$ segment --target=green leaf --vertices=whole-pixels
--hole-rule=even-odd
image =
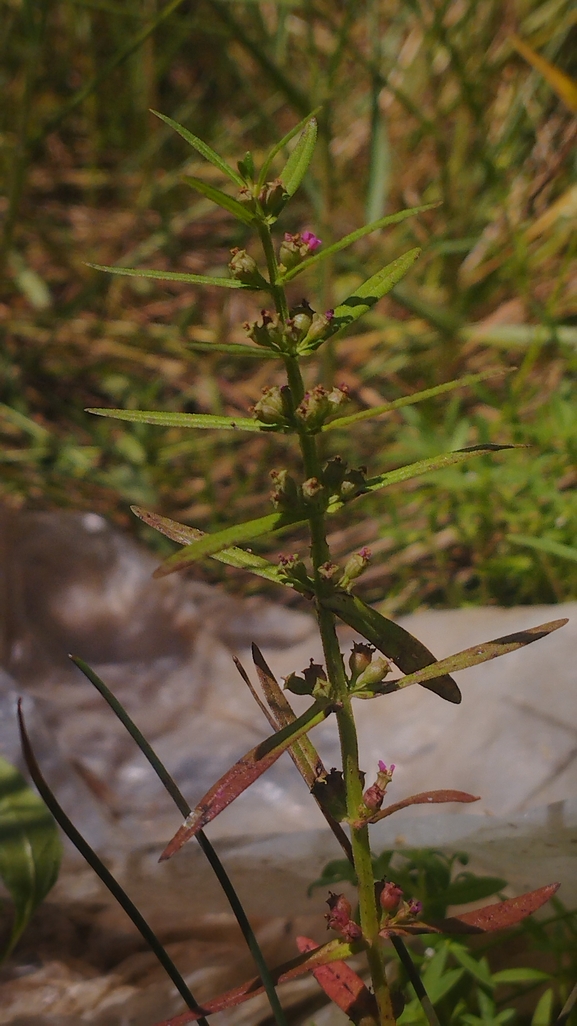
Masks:
[[[492,452],[525,447],[516,445],[503,445],[491,443],[481,444],[421,460],[370,479],[366,483],[366,491],[370,492],[409,480],[433,471],[440,470],[465,462],[474,457]]]
[[[256,432],[271,430],[270,426],[251,418],[239,418],[219,416],[210,414],[190,414],[175,412],[130,410],[123,409],[87,408],[85,412],[104,417],[138,423],[143,423],[165,427],[195,428],[200,429],[241,430]]]
[[[429,209],[435,208],[439,204],[433,203],[406,209],[381,218],[350,233],[333,244],[311,256],[279,278],[279,284],[284,284],[315,264],[340,251],[367,235],[384,228],[401,222],[410,217]]]
[[[541,996],[535,1009],[531,1022],[531,1026],[550,1026],[552,1019],[554,993],[552,988],[548,988]]]
[[[259,190],[263,186],[266,180],[269,169],[274,159],[279,152],[286,147],[289,142],[319,113],[322,107],[320,106],[313,110],[310,114],[308,114],[296,125],[273,147],[267,156],[259,174],[258,181]]]
[[[265,579],[281,584],[288,585],[285,576],[281,569],[265,558],[235,547],[229,548],[212,554],[212,558],[227,565],[246,570]],[[202,530],[180,524],[168,518],[133,505],[131,509],[134,514],[147,524],[181,545],[187,545],[207,536]]]
[[[513,984],[540,983],[551,979],[550,974],[537,969],[526,967],[520,967],[499,971],[493,974],[491,978],[493,984]]]
[[[193,134],[181,125],[169,117],[153,109],[152,113],[172,128],[187,142],[211,163],[231,179],[234,183],[240,187],[244,184],[243,180],[238,172],[236,171],[207,144]]]
[[[282,354],[260,346],[234,343],[204,342],[187,341],[186,344],[189,349],[208,352],[218,352],[236,356],[240,358],[275,359],[282,359]]]
[[[235,279],[175,272],[148,269],[128,268],[117,266],[111,266],[87,263],[89,267],[112,274],[159,280],[166,280],[177,281],[194,284],[216,285],[221,287],[250,289],[250,287]]]
[[[397,681],[387,682],[373,686],[376,693],[389,693],[417,683],[422,684],[435,678],[437,673],[448,674],[477,665],[516,650],[545,637],[568,623],[568,618],[562,618],[539,626],[476,645],[409,674]]]
[[[493,986],[493,979],[485,959],[478,960],[471,956],[461,944],[455,943],[451,943],[450,948],[451,954],[463,967],[467,972],[485,986]]]
[[[421,252],[420,248],[414,248],[382,269],[366,281],[349,297],[335,308],[330,327],[331,337],[343,330],[363,315],[392,289],[406,274]],[[319,340],[312,348],[317,348],[324,340]]]
[[[305,126],[279,177],[287,193],[291,196],[296,192],[302,181],[311,161],[317,137],[317,120],[312,116]]]
[[[405,673],[409,674],[416,670],[433,664],[436,669],[439,665],[430,651],[416,638],[398,624],[388,619],[365,603],[357,596],[337,591],[334,595],[321,598],[321,604],[335,613],[345,622],[396,664]],[[449,702],[457,704],[461,701],[460,691],[455,682],[441,671],[432,682],[428,681],[422,684]]]
[[[159,578],[184,568],[201,558],[214,555],[230,548],[238,543],[251,541],[266,534],[280,530],[286,527],[299,525],[306,520],[306,515],[299,511],[295,511],[293,518],[285,513],[275,513],[238,525],[233,526],[212,534],[206,534],[201,538],[187,545],[181,551],[176,553],[163,563],[155,572],[153,576]]]
[[[250,226],[255,222],[255,217],[246,206],[239,201],[213,186],[195,177],[186,175],[181,179],[187,184],[213,202],[229,212],[237,219],[243,223]],[[248,286],[250,289],[254,286]]]
[[[352,424],[379,416],[400,408],[415,404],[462,387],[471,386],[492,377],[502,376],[506,371],[501,368],[476,374],[470,374],[416,393],[411,394],[369,409],[331,421],[322,427],[322,431],[329,431],[338,428],[348,427]]]
[[[526,546],[545,553],[574,561],[577,561],[577,547],[570,546],[545,538],[534,538],[529,536],[519,535],[507,535],[505,539],[516,544]]]
[[[22,934],[36,908],[48,893],[56,881],[62,856],[62,849],[56,824],[41,798],[30,788],[21,774],[8,762],[0,756],[0,875],[14,902],[15,912],[10,937],[2,958],[8,957]]]

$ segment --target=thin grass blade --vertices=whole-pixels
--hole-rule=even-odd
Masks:
[[[525,546],[544,553],[573,561],[577,561],[577,547],[566,545],[547,538],[534,538],[530,536],[518,535],[507,535],[506,540],[518,545]]]
[[[166,951],[144,918],[120,885],[88,843],[74,826],[60,805],[45,780],[35,757],[26,728],[20,699],[18,706],[19,725],[23,755],[30,775],[39,793],[53,817],[129,917],[155,955],[195,1017],[202,1022],[202,1026],[209,1026],[195,999]]]

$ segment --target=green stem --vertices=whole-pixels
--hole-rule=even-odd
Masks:
[[[282,321],[286,323],[289,315],[288,306],[285,293],[283,288],[277,285],[278,273],[278,267],[271,236],[270,228],[265,224],[260,222],[258,226],[259,235],[260,239],[266,259],[271,289],[277,313]]]

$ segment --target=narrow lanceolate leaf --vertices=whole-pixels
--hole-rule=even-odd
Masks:
[[[480,796],[474,796],[466,792],[448,789],[446,790],[437,790],[419,793],[408,797],[398,802],[383,809],[370,818],[369,822],[374,823],[391,815],[402,809],[415,805],[422,804],[459,803],[471,803],[480,800]]]
[[[211,163],[231,179],[234,183],[240,187],[244,184],[242,179],[238,172],[234,169],[207,144],[193,134],[184,127],[169,117],[153,109],[152,113],[172,128],[187,142]]]
[[[569,619],[563,618],[529,629],[473,646],[454,655],[441,660],[430,666],[425,667],[398,680],[373,686],[375,693],[382,694],[397,691],[416,683],[426,686],[426,683],[434,679],[437,673],[456,672],[477,665],[521,648],[548,635],[566,624]]]
[[[284,964],[270,970],[273,981],[277,984],[289,981],[314,970],[321,966],[341,961],[363,951],[365,946],[360,942],[350,943],[335,939],[309,953],[306,952]],[[262,993],[264,988],[259,978],[255,977],[235,988],[205,1003],[198,1012],[187,1012],[171,1017],[155,1025],[158,1026],[187,1026],[198,1019],[200,1015],[209,1015],[240,1004]]]
[[[257,779],[276,762],[280,755],[304,734],[328,717],[335,707],[331,705],[320,706],[316,701],[309,709],[294,721],[256,746],[243,757],[213,785],[189,816],[160,856],[160,861],[166,860],[176,853],[185,843],[209,823]]]
[[[437,922],[436,926],[442,933],[485,933],[507,928],[515,925],[537,910],[553,897],[560,885],[554,883],[522,895],[469,912]]]
[[[332,596],[321,599],[323,605],[337,614],[341,619],[355,630],[398,666],[404,673],[408,674],[434,663],[435,669],[439,665],[430,651],[417,639],[397,623],[383,616],[356,596],[339,591]],[[449,675],[441,673],[434,679],[422,684],[446,700],[456,704],[461,702],[461,694],[459,688]]]
[[[37,907],[51,889],[57,879],[62,853],[57,826],[41,798],[32,790],[17,769],[0,756],[0,876],[14,903],[14,917],[6,948],[0,955],[0,960],[4,960],[13,949]]]
[[[286,585],[286,578],[283,571],[265,558],[236,547],[232,547],[213,554],[212,558],[224,564],[248,571],[267,580]],[[168,518],[136,506],[131,506],[131,511],[145,523],[179,544],[186,545],[206,536],[205,532],[187,525],[180,524]]]
[[[285,166],[279,176],[281,182],[287,194],[291,196],[296,192],[302,181],[311,161],[317,137],[317,119],[313,117],[306,124]]]
[[[404,276],[416,260],[421,252],[420,248],[414,248],[382,269],[357,288],[353,294],[335,308],[333,317],[331,321],[331,331],[332,335],[345,328],[362,316],[394,287]]]
[[[269,359],[281,359],[283,355],[278,352],[267,349],[261,346],[255,346],[237,343],[202,342],[198,341],[187,341],[186,344],[188,349],[207,352],[218,352],[236,356],[242,359],[246,358]]]
[[[238,220],[247,225],[253,225],[255,217],[245,205],[216,187],[210,185],[202,180],[192,176],[185,175],[182,180],[192,188],[213,202],[233,215]]]
[[[457,465],[477,456],[524,446],[505,444],[486,443],[465,448],[422,460],[388,472],[370,479],[366,483],[366,492],[372,492],[391,485],[400,483],[431,472]]]
[[[338,428],[346,428],[355,423],[376,417],[407,406],[412,405],[454,390],[463,387],[471,386],[489,378],[501,376],[507,372],[503,368],[476,374],[466,375],[462,377],[407,396],[343,417],[338,418],[323,425],[322,430],[329,431]]]
[[[235,279],[191,274],[183,272],[173,272],[160,270],[101,265],[93,263],[86,263],[89,267],[112,274],[159,280],[177,281],[191,284],[214,285],[222,287],[237,289],[239,288],[250,289],[250,287]]]
[[[85,412],[109,418],[138,423],[144,423],[164,427],[172,427],[237,431],[241,430],[255,432],[270,431],[270,427],[252,418],[240,418],[220,416],[209,414],[190,414],[177,412],[147,411],[125,409],[87,408]]]
[[[306,518],[296,510],[294,518],[284,513],[275,513],[225,529],[219,532],[205,535],[201,538],[187,545],[184,549],[170,557],[156,570],[153,576],[159,578],[179,570],[183,569],[199,559],[208,556],[212,556],[240,543],[251,541],[263,535],[302,523]]]
[[[365,236],[389,226],[399,223],[412,216],[439,205],[434,203],[419,206],[399,211],[394,214],[388,215],[370,223],[350,233],[336,242],[308,258],[279,278],[279,283],[284,284],[312,266],[332,255],[346,248]]]
[[[267,156],[259,174],[258,181],[259,188],[262,187],[267,179],[268,172],[274,159],[280,151],[284,149],[291,140],[319,113],[322,108],[319,106],[312,111],[288,132],[271,150]]]
[[[378,1024],[379,1019],[377,1003],[374,996],[368,989],[362,978],[344,962],[340,961],[313,970],[313,975],[325,993],[336,1006],[341,1009],[356,1026],[368,1026],[373,1023]],[[314,941],[300,935],[296,940],[298,949],[301,953],[314,951],[317,946]]]

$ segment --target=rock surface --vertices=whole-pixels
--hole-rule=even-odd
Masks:
[[[25,712],[39,761],[66,810],[124,880],[162,935],[185,945],[187,962],[196,973],[195,934],[210,916],[227,916],[227,908],[195,844],[158,868],[157,855],[181,820],[144,760],[97,693],[67,658],[68,651],[84,658],[120,698],[194,804],[229,765],[271,731],[231,662],[235,653],[253,677],[249,643],[256,641],[279,679],[322,655],[311,616],[254,598],[241,601],[182,575],[153,582],[154,558],[95,514],[31,513],[2,519],[3,634],[0,639],[0,752],[21,766],[14,716],[16,694],[25,694]],[[565,903],[576,901],[577,806],[568,799],[577,793],[577,695],[574,670],[577,647],[577,602],[563,606],[420,612],[401,621],[440,658],[474,644],[568,615],[569,625],[525,649],[455,675],[463,693],[462,706],[452,706],[417,686],[372,702],[357,702],[363,766],[371,778],[379,759],[398,765],[389,793],[391,802],[425,788],[457,788],[483,796],[475,805],[404,811],[381,826],[375,846],[431,845],[472,851],[484,867],[508,877],[514,885],[531,887],[562,878]],[[327,859],[339,854],[289,757],[285,756],[208,828],[252,915],[302,915],[312,908],[305,889]],[[166,1002],[171,985],[159,984],[159,1012],[152,991],[143,999],[142,973],[154,983],[145,955],[132,935],[132,949],[109,966],[84,957],[76,966],[67,955],[14,963],[13,975],[0,984],[0,1024],[67,1026],[74,1021],[102,1026],[147,1025],[174,1011]],[[65,870],[51,898],[54,919],[73,923],[91,907],[110,917],[109,951],[126,930],[99,885],[73,852],[68,850]],[[328,767],[340,763],[334,724],[329,720],[310,735]],[[217,949],[203,964],[211,994],[222,987]],[[343,649],[354,635],[342,630]]]

